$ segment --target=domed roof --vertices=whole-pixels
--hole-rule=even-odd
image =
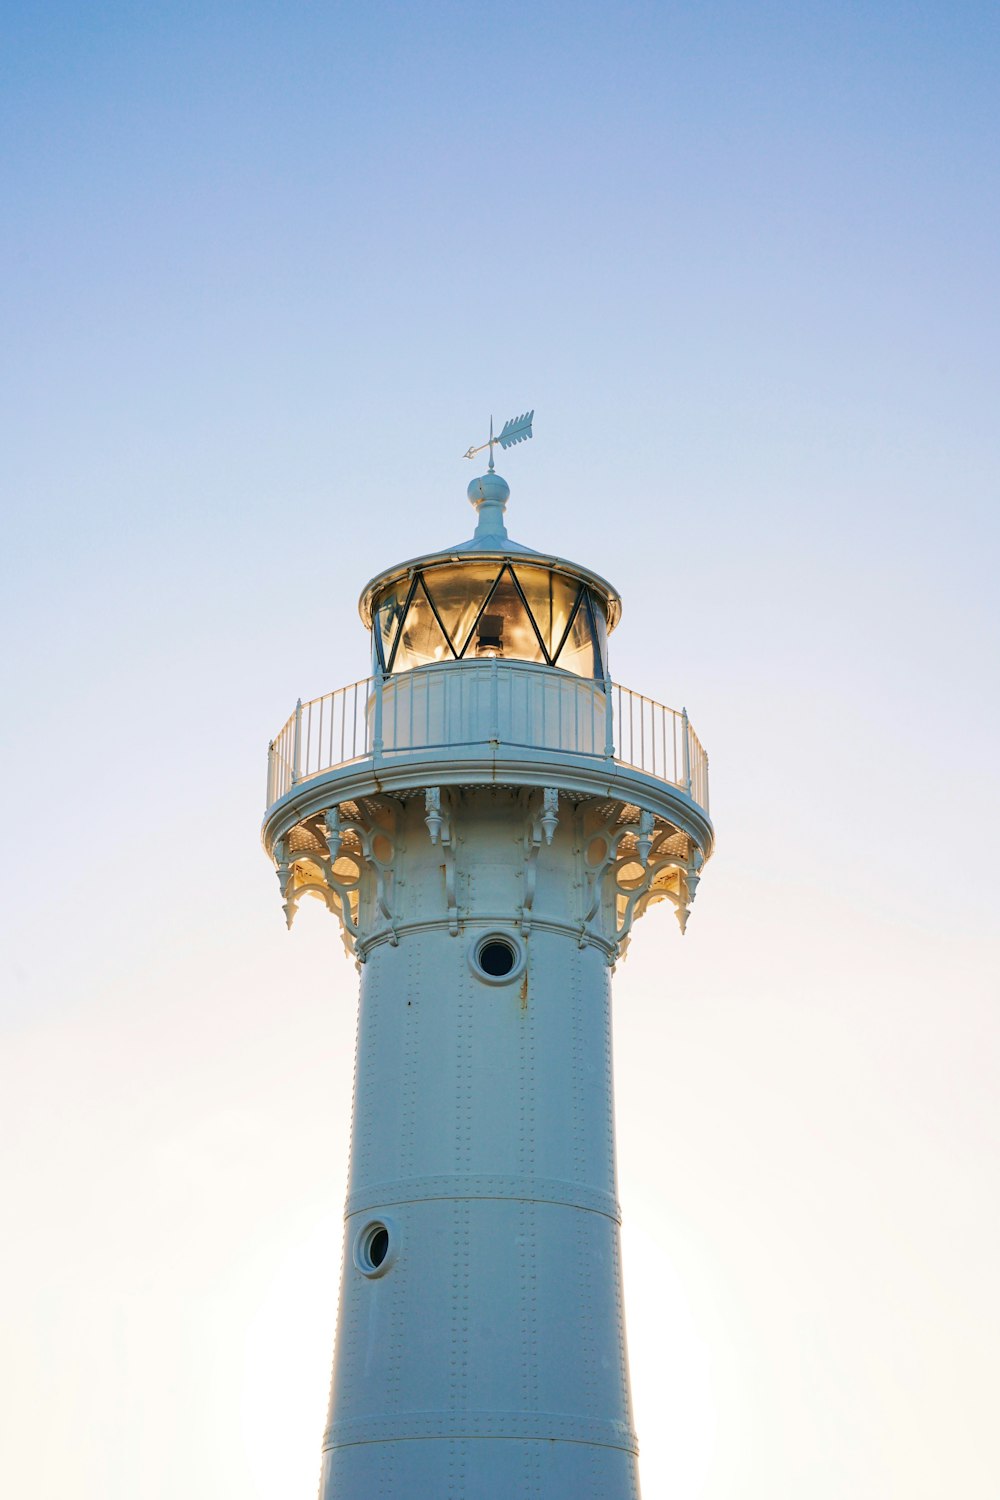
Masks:
[[[374,601],[388,586],[419,569],[431,568],[452,562],[523,557],[534,565],[570,576],[588,585],[600,599],[605,609],[609,632],[617,625],[621,614],[621,598],[611,584],[592,570],[554,555],[541,553],[510,538],[504,523],[504,511],[511,491],[507,481],[492,470],[469,483],[467,491],[468,499],[477,510],[478,520],[473,537],[448,548],[410,559],[382,571],[367,583],[359,598],[359,613],[367,629],[372,627]]]

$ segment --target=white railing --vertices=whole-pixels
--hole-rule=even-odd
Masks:
[[[699,805],[708,810],[708,757],[688,719],[686,709],[674,710],[612,682],[615,759],[685,789]]]
[[[269,747],[268,764],[268,806],[299,782],[333,768],[367,756],[371,753],[368,721],[366,710],[375,690],[374,679],[367,678],[306,703],[299,700],[293,713]]]
[[[419,668],[387,677],[367,678],[306,703],[300,702],[269,748],[267,799],[269,807],[298,783],[354,761],[371,759],[374,765],[388,764],[398,755],[479,746],[554,750],[632,766],[687,792],[704,809],[708,810],[708,760],[684,710],[673,710],[615,683],[581,678],[560,670],[493,660]]]

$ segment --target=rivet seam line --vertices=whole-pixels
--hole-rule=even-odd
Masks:
[[[615,1198],[601,1191],[557,1180],[484,1176],[436,1176],[372,1184],[351,1194],[345,1203],[344,1218],[390,1205],[438,1200],[490,1199],[545,1203],[574,1208],[603,1215],[617,1223],[621,1223],[621,1209]]]
[[[420,1439],[460,1441],[473,1438],[488,1439],[559,1441],[621,1449],[630,1452],[638,1452],[636,1434],[624,1423],[540,1412],[463,1412],[433,1411],[381,1417],[361,1417],[340,1421],[329,1427],[324,1437],[324,1451],[353,1444]]]

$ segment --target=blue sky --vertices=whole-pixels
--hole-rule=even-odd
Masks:
[[[80,1497],[282,1497],[314,1482],[334,1309],[337,1220],[345,1165],[355,978],[319,911],[285,935],[274,881],[257,847],[266,744],[295,702],[360,677],[368,659],[355,599],[375,570],[472,533],[462,453],[497,419],[535,407],[535,441],[504,456],[512,536],[599,569],[625,598],[612,664],[618,681],[689,710],[711,756],[719,845],[683,943],[661,908],[647,917],[616,980],[620,1139],[637,1412],[648,1496],[737,1500],[784,1494],[993,1498],[999,1455],[984,1394],[996,1380],[996,1017],[998,294],[1000,17],[993,5],[208,5],[7,6],[0,68],[4,555],[2,699],[8,794],[3,910],[6,1145],[16,1298],[5,1317],[18,1432],[7,1487],[31,1500],[70,1482]],[[164,1461],[153,1400],[169,1430],[187,1434]]]

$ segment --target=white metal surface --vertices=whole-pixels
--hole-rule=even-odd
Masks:
[[[515,917],[524,901],[526,810],[516,795],[480,790],[445,811],[443,837],[460,844],[458,877],[474,911],[449,935],[442,843],[430,844],[424,801],[413,798],[381,835],[392,842],[393,879],[407,891],[395,937],[373,944],[362,967],[353,1138],[339,1319],[323,1495],[329,1500],[372,1494],[488,1500],[518,1494],[610,1500],[637,1494],[620,1270],[611,1095],[610,975],[603,951],[580,943],[565,866],[573,859],[574,826],[566,817],[538,856],[533,926],[526,940]],[[478,936],[504,934],[522,947],[525,961],[506,982],[479,978],[469,953]],[[398,1259],[381,1278],[358,1273],[353,1247],[371,1223],[386,1224]]]

